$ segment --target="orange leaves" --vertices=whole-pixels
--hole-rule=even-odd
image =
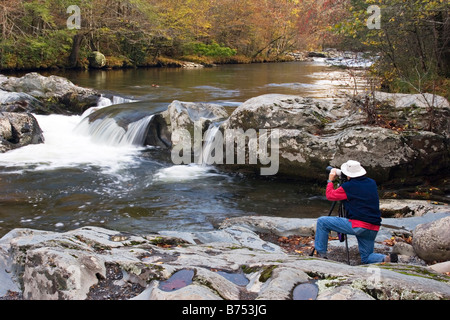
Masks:
[[[412,238],[411,236],[407,237],[403,235],[401,236],[394,236],[389,239],[384,240],[382,243],[385,245],[389,246],[393,246],[397,243],[402,242],[404,242],[408,244],[412,244]]]
[[[290,253],[296,253],[302,255],[308,254],[312,249],[314,238],[312,237],[306,237],[294,235],[287,237],[283,236],[278,238],[277,241],[278,245]]]

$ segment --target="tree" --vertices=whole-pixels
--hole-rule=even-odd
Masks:
[[[447,79],[450,75],[449,62],[450,50],[450,5],[448,1],[434,0],[385,0],[381,1],[367,0],[351,0],[351,17],[344,21],[335,25],[335,31],[351,39],[357,39],[364,49],[379,53],[380,57],[374,71],[381,76],[385,87],[394,91],[398,90],[405,91],[416,89],[424,90],[426,84],[435,83],[439,77]],[[368,29],[367,24],[368,15],[367,7],[374,4],[379,5],[381,12],[381,29]]]

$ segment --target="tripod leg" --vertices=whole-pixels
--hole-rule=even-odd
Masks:
[[[347,262],[349,266],[350,264],[350,257],[349,252],[348,241],[348,237],[346,234],[345,237],[346,250],[347,254]]]
[[[348,236],[349,235],[345,234],[343,236],[345,239],[346,248],[347,258],[347,262],[350,266],[350,259],[348,243]],[[339,209],[338,208],[339,217],[342,217],[347,218],[347,214],[346,214],[344,206],[342,202],[341,203]]]
[[[333,212],[337,202],[333,202],[333,203],[329,212],[328,216],[331,216],[332,212]]]

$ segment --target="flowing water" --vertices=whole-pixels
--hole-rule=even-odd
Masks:
[[[292,63],[237,65],[222,66],[215,68],[189,70],[179,69],[135,69],[82,72],[67,72],[61,75],[78,85],[99,90],[110,98],[103,98],[98,107],[113,114],[124,112],[136,117],[125,129],[106,117],[89,124],[85,117],[91,110],[81,116],[35,115],[44,132],[45,144],[29,146],[0,155],[0,237],[14,228],[20,227],[56,231],[65,231],[89,225],[136,233],[149,233],[163,230],[210,231],[226,218],[247,215],[265,215],[287,217],[317,217],[328,212],[329,204],[321,194],[314,193],[308,184],[272,178],[262,178],[222,172],[208,165],[175,166],[167,153],[159,149],[142,146],[142,131],[155,113],[165,109],[172,100],[219,103],[226,106],[229,112],[245,100],[266,93],[294,94],[313,97],[331,98],[349,82],[341,78],[346,73],[315,62],[298,62]]]

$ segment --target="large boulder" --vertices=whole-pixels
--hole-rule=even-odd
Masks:
[[[49,114],[53,113],[66,114],[81,114],[89,108],[97,105],[101,95],[92,89],[88,89],[77,86],[67,79],[62,77],[54,76],[45,77],[37,73],[29,73],[20,78],[0,76],[0,89],[12,93],[26,93],[28,96],[23,96],[23,101],[29,101],[29,96],[39,100],[42,106],[33,110],[26,111],[42,114]],[[16,102],[21,101],[16,99]]]
[[[26,93],[20,92],[11,92],[0,90],[0,111],[11,112],[33,112],[35,113],[42,109],[42,103],[37,99],[30,95]]]
[[[194,135],[194,127],[196,123],[205,131],[211,123],[224,120],[229,117],[224,107],[216,104],[184,102],[175,100],[168,106],[168,110],[163,115],[171,129],[172,132],[185,129]]]
[[[187,144],[190,150],[194,152],[196,134],[200,140],[203,138],[203,134],[209,127],[213,123],[223,121],[228,118],[228,114],[224,107],[217,104],[184,102],[176,100],[169,105],[167,110],[155,116],[151,123],[149,132],[155,137],[158,137],[159,142],[148,140],[148,144],[153,145],[170,147],[179,145],[184,143]]]
[[[420,258],[426,261],[443,261],[450,260],[450,215],[439,220],[424,224],[418,225],[413,232],[413,246],[416,253]]]
[[[345,99],[332,101],[325,99],[309,99],[297,96],[272,94],[249,99],[236,109],[222,126],[223,130],[235,129],[253,130],[270,129],[272,138],[276,129],[279,140],[279,174],[313,180],[326,178],[325,167],[329,165],[338,167],[349,159],[360,161],[370,175],[379,182],[383,182],[407,176],[419,177],[436,175],[449,167],[450,108],[447,100],[438,96],[431,102],[421,101],[422,95],[410,95],[402,96],[380,93],[375,95],[376,103],[383,106],[378,113],[386,122],[398,117],[398,123],[392,127],[378,123],[371,124],[363,102],[352,99]],[[258,170],[261,165],[251,165],[247,163],[243,168]],[[435,116],[429,119],[431,110]],[[433,130],[429,132],[430,122]]]
[[[315,99],[296,96],[273,94],[269,94],[260,96],[250,99],[245,102],[233,112],[227,121],[225,128],[239,128],[245,131],[249,129],[270,129],[274,128],[287,129],[300,129],[313,134],[319,132],[324,126],[327,121],[330,121],[330,117],[335,117],[330,113],[332,106],[327,102]]]
[[[0,112],[0,152],[4,152],[31,144],[35,144],[44,143],[44,138],[43,133],[35,117],[29,113],[20,113]]]

